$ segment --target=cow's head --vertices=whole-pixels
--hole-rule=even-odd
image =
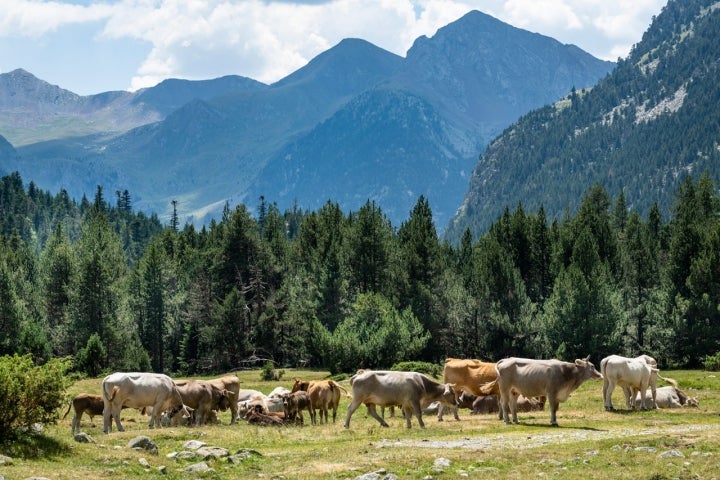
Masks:
[[[595,369],[594,365],[589,361],[589,356],[583,359],[576,359],[574,364],[581,369],[582,373],[584,379],[590,379],[601,380],[603,379],[603,375]]]
[[[231,393],[227,390],[218,388],[213,385],[213,406],[218,410],[223,411],[227,410],[230,406],[230,399]]]
[[[457,406],[458,404],[455,388],[455,384],[445,383],[447,384],[443,384],[443,391],[442,396],[440,402],[443,404],[451,406]]]

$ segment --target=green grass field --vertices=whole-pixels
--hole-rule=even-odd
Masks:
[[[147,428],[148,418],[131,409],[123,411],[124,432],[102,433],[102,417],[95,417],[93,426],[84,416],[81,429],[95,439],[95,444],[76,443],[70,436],[71,414],[56,425],[45,425],[44,434],[16,444],[0,452],[13,458],[13,464],[0,466],[0,475],[9,480],[43,476],[50,479],[103,478],[263,478],[267,479],[350,478],[382,469],[402,479],[422,479],[429,476],[435,479],[477,478],[488,479],[568,478],[597,479],[720,479],[720,374],[700,371],[662,371],[663,376],[677,379],[681,388],[700,400],[700,408],[633,412],[605,412],[602,403],[602,382],[586,382],[558,411],[559,428],[550,427],[548,411],[519,414],[521,425],[506,425],[494,415],[472,415],[462,410],[460,423],[446,415],[444,423],[426,415],[426,428],[406,429],[403,418],[389,418],[390,428],[383,428],[366,414],[363,406],[354,413],[349,430],[343,427],[348,399],[342,400],[336,424],[275,427],[251,426],[242,421],[229,426],[229,412],[220,413],[222,425],[155,429]],[[215,471],[202,474],[184,472],[186,467],[203,459],[176,460],[166,455],[183,450],[183,443],[194,439],[228,449],[231,454],[241,449],[251,449],[261,453],[235,465],[224,459],[206,462]],[[237,372],[243,387],[268,392],[280,385],[290,388],[295,378],[312,379],[325,378],[326,372],[287,370],[281,382],[261,382],[259,370]],[[159,445],[159,455],[128,449],[128,441],[139,435],[148,435]],[[100,393],[101,379],[87,379],[76,382],[68,392],[71,397],[80,392]],[[616,407],[623,406],[622,393],[616,389],[613,397]],[[143,457],[150,466],[140,465]],[[67,407],[58,412],[61,417]]]

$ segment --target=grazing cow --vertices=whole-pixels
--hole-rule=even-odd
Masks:
[[[207,380],[210,383],[220,391],[225,390],[228,392],[229,408],[231,412],[231,418],[230,425],[234,424],[236,421],[238,413],[238,404],[239,398],[238,398],[240,387],[240,381],[236,375],[225,375],[225,376],[213,379]]]
[[[304,381],[300,379],[296,379],[294,386],[293,384],[292,392],[301,390],[308,392],[311,402],[311,419],[313,424],[315,424],[315,409],[320,409],[320,423],[322,423],[323,415],[326,425],[328,422],[328,410],[332,409],[333,413],[332,415],[333,423],[335,423],[342,390],[348,396],[348,391],[332,380]]]
[[[153,410],[149,424],[149,428],[161,427],[160,418],[162,412],[167,409],[171,418],[179,411],[189,418],[189,413],[185,407],[177,387],[169,376],[163,374],[139,372],[130,373],[116,372],[105,377],[102,383],[102,388],[104,405],[103,412],[103,430],[107,435],[112,429],[112,420],[115,420],[118,431],[124,431],[120,421],[120,413],[123,406],[141,409],[141,408],[152,406]]]
[[[355,410],[363,403],[367,406],[368,413],[378,421],[384,428],[389,426],[377,413],[376,406],[402,405],[407,428],[411,428],[411,416],[415,415],[421,428],[425,428],[422,418],[422,408],[435,401],[439,401],[443,405],[457,406],[453,384],[442,384],[434,381],[422,374],[415,372],[389,371],[368,371],[353,375],[350,380],[352,388],[352,400],[348,408],[344,427],[349,429],[350,419]]]
[[[658,408],[662,408],[699,407],[699,403],[696,397],[690,397],[684,392],[674,385],[661,387],[656,389],[656,403]],[[640,406],[641,399],[640,396],[640,392],[637,392],[634,401],[636,406]]]
[[[578,359],[573,363],[556,360],[541,360],[518,358],[508,358],[498,361],[496,367],[497,379],[481,388],[482,393],[490,394],[496,387],[500,392],[500,403],[505,423],[510,424],[510,413],[512,413],[512,422],[517,424],[517,403],[518,393],[527,397],[540,396],[545,396],[550,405],[550,423],[554,426],[558,425],[556,415],[559,403],[566,401],[572,392],[587,380],[603,378],[602,374],[596,370],[594,366],[588,359]]]
[[[103,413],[104,404],[102,396],[93,394],[81,393],[74,397],[70,404],[68,409],[62,418],[63,421],[69,413],[71,409],[74,409],[74,414],[71,426],[71,434],[80,433],[81,420],[83,413],[87,413],[92,424],[94,416],[102,415]]]
[[[200,426],[206,424],[210,418],[210,412],[214,410],[226,411],[230,405],[229,394],[227,390],[220,390],[211,383],[203,380],[188,380],[175,382],[184,404],[194,410],[194,426]]]
[[[603,395],[604,407],[606,411],[613,411],[612,394],[616,385],[622,387],[625,395],[627,408],[636,408],[632,399],[638,391],[641,398],[640,410],[647,410],[645,395],[649,386],[651,391],[652,401],[651,408],[656,408],[656,382],[658,375],[658,369],[651,364],[656,364],[655,360],[645,355],[635,358],[629,358],[617,355],[611,355],[602,359],[600,365],[603,378]]]
[[[451,383],[455,385],[456,396],[460,396],[463,391],[477,396],[482,395],[480,391],[480,387],[496,379],[495,363],[485,362],[474,359],[467,359],[447,358],[444,365],[443,378],[443,383]],[[451,408],[453,414],[455,419],[459,421],[458,408]],[[439,409],[438,414],[438,421],[443,421],[443,409]],[[495,391],[491,394],[496,394],[499,392]]]
[[[309,414],[311,411],[311,403],[310,398],[307,392],[300,390],[299,391],[288,393],[283,395],[283,399],[285,418],[287,422],[295,421],[296,417],[299,418],[300,423],[304,425],[304,420],[302,411],[307,409]]]

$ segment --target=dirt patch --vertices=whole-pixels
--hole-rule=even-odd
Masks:
[[[475,437],[469,437],[458,440],[439,441],[435,440],[422,441],[414,440],[382,440],[373,444],[378,448],[395,447],[415,447],[435,449],[446,449],[450,448],[459,449],[529,449],[566,443],[603,440],[616,438],[620,440],[632,437],[685,434],[690,433],[716,432],[720,431],[720,424],[712,424],[708,425],[697,425],[665,426],[637,429],[602,430],[590,429],[576,429],[568,428],[552,429],[552,432],[532,434],[524,433],[491,434]]]

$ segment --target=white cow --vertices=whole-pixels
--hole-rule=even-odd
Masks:
[[[510,358],[499,360],[496,365],[497,379],[482,386],[480,390],[484,394],[490,394],[497,387],[500,392],[500,407],[506,424],[510,423],[510,413],[512,413],[512,422],[517,424],[517,405],[518,393],[528,397],[538,397],[545,396],[550,406],[550,421],[552,426],[557,426],[556,413],[560,403],[566,401],[572,392],[587,380],[603,378],[602,374],[598,372],[588,358],[578,359],[573,363],[553,359],[549,360],[541,360],[518,358]]]
[[[646,391],[650,387],[652,399],[651,408],[656,408],[656,384],[658,373],[655,360],[645,355],[635,358],[629,358],[617,355],[610,355],[601,361],[600,366],[604,379],[602,391],[605,411],[613,411],[612,396],[615,386],[619,386],[623,388],[628,408],[634,408],[634,404],[630,399],[639,391],[641,399],[640,406],[641,410],[647,410],[645,395]]]
[[[118,431],[125,431],[120,422],[120,415],[122,407],[128,407],[141,409],[145,407],[154,407],[148,427],[161,427],[160,418],[163,411],[169,410],[170,418],[180,411],[186,417],[191,416],[183,403],[181,395],[171,378],[163,374],[140,372],[116,372],[105,377],[102,383],[102,390],[104,406],[103,411],[103,430],[107,435],[112,429],[112,421],[114,418]]]
[[[352,388],[352,400],[348,408],[344,427],[349,429],[350,419],[355,410],[363,403],[367,406],[368,413],[384,427],[389,426],[377,413],[376,406],[387,406],[400,405],[403,409],[407,428],[411,428],[411,416],[415,415],[421,428],[425,428],[422,418],[422,408],[438,400],[442,405],[457,406],[453,384],[442,384],[434,381],[422,374],[415,372],[387,371],[378,371],[366,370],[354,375],[350,380]]]

